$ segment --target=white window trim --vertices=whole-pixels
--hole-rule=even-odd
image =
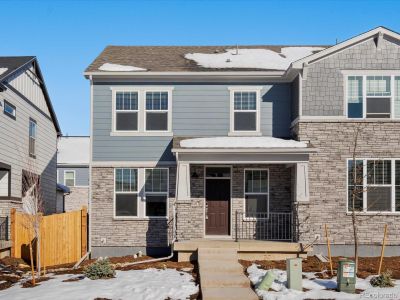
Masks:
[[[244,220],[248,221],[261,220],[265,220],[269,219],[270,207],[270,196],[269,198],[270,192],[270,173],[269,168],[246,168],[244,169],[243,178],[243,200],[244,216]],[[267,195],[267,218],[263,218],[249,217],[246,216],[246,195]],[[268,186],[267,192],[261,193],[246,192],[246,171],[267,171],[268,176],[267,177],[267,188]]]
[[[120,167],[116,167],[115,169],[114,167],[113,186],[113,218],[117,220],[135,220],[140,219],[140,213],[139,209],[140,195],[139,191],[141,190],[140,172],[140,168]],[[136,169],[137,171],[137,190],[135,191],[125,192],[116,192],[116,169]],[[116,193],[121,194],[136,194],[137,196],[137,200],[136,207],[137,215],[135,216],[117,216],[116,213]]]
[[[148,86],[144,87],[130,86],[114,86],[110,87],[112,94],[112,128],[109,136],[173,136],[172,127],[172,92],[174,89],[174,87],[168,86]],[[168,92],[168,131],[146,131],[145,125],[146,123],[146,109],[145,102],[146,92]],[[138,92],[138,130],[134,131],[122,131],[116,130],[116,92]]]
[[[356,214],[377,215],[400,215],[400,211],[395,211],[395,189],[396,185],[395,184],[395,162],[400,160],[400,158],[355,158],[355,160],[362,160],[363,162],[363,211],[357,211]],[[375,160],[383,160],[381,161],[387,160],[391,161],[391,185],[386,184],[378,185],[370,184],[370,186],[391,187],[391,211],[367,211],[367,190],[364,188],[368,186],[367,181],[367,176],[366,171],[367,161],[372,161]],[[347,158],[346,161],[346,214],[352,214],[352,212],[349,208],[349,192],[348,194],[349,186],[349,181],[348,174],[349,170],[348,167],[349,161],[353,161],[353,158]]]
[[[36,120],[32,118],[29,118],[29,123],[28,132],[29,138],[28,151],[30,156],[34,158],[36,158],[37,150],[37,143],[36,145],[37,137],[37,131],[38,125]],[[34,134],[35,135],[31,136],[30,131],[31,122],[32,123],[36,124],[35,125],[34,129],[35,128]],[[33,150],[35,151],[31,152],[30,143],[31,138],[33,139],[33,146],[34,144]]]
[[[71,173],[75,174],[73,176],[73,186],[68,186],[69,187],[75,187],[76,185],[76,174],[75,170],[64,170],[63,175],[64,173],[64,185],[67,186],[67,185],[66,184],[66,173]]]
[[[142,199],[146,202],[146,196],[147,194],[154,195],[165,195],[166,197],[166,216],[147,216],[146,205],[146,203],[144,203],[144,218],[151,219],[168,219],[169,217],[169,168],[144,168],[144,179],[143,184],[144,182],[143,188],[144,194]],[[147,192],[145,188],[146,184],[145,179],[146,181],[146,170],[153,170],[155,169],[163,169],[167,170],[167,191],[165,192]]]
[[[379,121],[384,120],[400,120],[400,116],[396,118],[395,115],[395,108],[394,104],[396,96],[395,93],[395,77],[400,77],[400,71],[393,70],[395,71],[378,70],[374,71],[370,70],[366,71],[358,70],[350,71],[342,71],[344,79],[344,97],[345,101],[344,110],[344,116],[349,120],[374,120]],[[366,101],[367,97],[366,84],[366,78],[369,76],[386,76],[390,77],[391,91],[391,96],[370,96],[376,98],[390,98],[390,105],[391,109],[390,114],[390,118],[366,118]],[[352,76],[362,76],[362,89],[363,97],[362,104],[363,114],[362,118],[354,118],[348,117],[348,77]]]
[[[227,87],[230,92],[230,130],[227,136],[260,136],[261,134],[260,124],[261,98],[261,91],[263,87],[259,86],[237,86],[233,87]],[[234,128],[234,92],[256,92],[256,131],[235,131]],[[248,112],[255,112],[252,110]]]
[[[4,107],[3,108],[4,115],[5,114],[10,117],[14,119],[16,119],[16,106],[12,104],[12,103],[7,100],[4,100],[3,103]],[[11,115],[10,113],[6,111],[6,106],[11,107],[13,109],[13,113]]]

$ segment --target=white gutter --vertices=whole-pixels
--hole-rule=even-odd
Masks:
[[[251,153],[277,153],[281,154],[290,153],[296,153],[300,154],[305,153],[312,153],[319,152],[319,148],[263,148],[265,149],[259,148],[250,148],[246,149],[236,148],[173,148],[171,151],[174,153],[238,153],[242,154]]]
[[[191,72],[153,72],[151,71],[147,72],[113,71],[94,71],[84,72],[84,76],[108,76],[112,75],[123,76],[135,76],[139,77],[162,76],[194,76],[192,77],[199,76],[235,76],[233,77],[240,76],[273,76],[280,77],[285,73],[285,69],[281,71],[209,71],[201,72],[203,71],[195,72],[197,71]]]

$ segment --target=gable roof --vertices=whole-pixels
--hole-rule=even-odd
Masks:
[[[188,54],[194,53],[209,54],[219,54],[226,53],[227,49],[235,49],[238,47],[239,53],[241,50],[256,49],[262,49],[272,51],[280,56],[282,48],[288,48],[292,47],[301,48],[308,48],[312,47],[325,48],[328,46],[276,46],[268,45],[236,46],[229,45],[225,46],[107,46],[93,62],[88,67],[84,73],[99,72],[105,71],[100,68],[105,64],[121,65],[121,67],[131,66],[131,68],[137,68],[136,73],[157,72],[194,72],[237,71],[269,71],[265,68],[244,67],[236,68],[220,68],[204,67],[200,65],[193,60],[185,57]],[[272,71],[277,69],[271,69]]]
[[[39,66],[37,58],[34,56],[8,56],[6,57],[0,57],[0,91],[7,89],[7,87],[2,83],[6,82],[9,77],[14,74],[21,69],[31,64],[34,66],[35,70],[41,86],[45,99],[47,105],[54,125],[59,137],[61,134],[61,130],[53,107],[45,84],[44,79]]]
[[[309,64],[317,61],[326,57],[334,54],[344,49],[365,41],[376,36],[379,37],[388,36],[392,38],[400,41],[400,34],[383,26],[380,26],[361,34],[346,40],[333,46],[327,48],[317,53],[308,56],[298,60],[292,63],[289,69],[293,68],[294,69],[301,69],[305,64]]]

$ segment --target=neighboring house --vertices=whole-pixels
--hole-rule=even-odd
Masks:
[[[357,161],[369,179],[359,180],[361,186],[374,185],[374,190],[360,194],[356,205],[358,218],[363,221],[359,229],[361,255],[376,255],[383,235],[383,224],[389,224],[387,255],[394,254],[400,247],[400,35],[383,27],[379,27],[331,47],[267,46],[151,47],[108,46],[84,72],[91,86],[91,206],[90,215],[91,249],[93,256],[130,254],[140,249],[152,254],[166,249],[173,239],[174,230],[178,240],[205,238],[247,238],[296,241],[314,244],[314,252],[325,252],[324,224],[330,228],[334,255],[351,255],[353,240],[348,195],[352,190],[351,172],[355,128],[361,124],[363,131],[358,138]]]
[[[89,192],[89,166],[90,138],[87,136],[66,136],[60,138],[58,145],[57,177],[60,189],[64,189],[65,198],[64,207],[64,211],[80,210],[84,206],[88,206]],[[66,186],[69,189],[65,189]]]
[[[47,91],[36,57],[28,56],[24,57],[0,57],[0,130],[1,134],[0,141],[0,216],[5,217],[9,216],[11,208],[22,210],[25,193],[30,188],[27,184],[27,179],[30,175],[37,176],[43,197],[42,209],[47,214],[56,212],[56,201],[57,139],[61,134],[60,128]]]

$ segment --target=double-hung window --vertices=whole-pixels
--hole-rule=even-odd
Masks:
[[[168,177],[169,176],[167,168],[154,168],[152,169],[145,169],[145,199],[146,205],[145,207],[146,217],[166,217],[168,209],[168,186],[169,182]]]
[[[5,100],[4,101],[4,114],[8,116],[13,119],[16,119],[16,107],[9,102]]]
[[[259,133],[260,129],[260,88],[254,87],[256,88],[239,88],[234,87],[230,88],[231,93],[231,117],[230,134],[252,134]]]
[[[146,105],[145,120],[146,118],[145,127],[145,131],[168,131],[168,127],[169,120],[168,113],[168,107],[169,103],[168,98],[169,97],[168,92],[146,92]]]
[[[64,185],[68,186],[69,187],[74,187],[75,185],[75,171],[71,170],[67,170],[65,171],[64,172]]]
[[[115,131],[138,131],[139,107],[138,92],[129,92],[117,91],[115,94]]]
[[[353,207],[353,199],[354,201],[354,209],[358,211],[371,212],[400,212],[400,160],[390,159],[356,159],[354,162],[351,158],[348,162],[348,211],[352,211]]]
[[[36,146],[37,128],[37,124],[35,120],[31,118],[29,120],[29,155],[34,158],[36,157]]]
[[[356,76],[347,76],[347,118],[400,118],[400,76],[384,75],[358,75]]]
[[[138,169],[134,168],[116,168],[115,171],[115,217],[134,217],[138,216]]]
[[[11,169],[9,166],[4,168],[0,166],[0,197],[9,197],[11,192]]]
[[[267,169],[252,169],[250,170],[245,170],[245,213],[246,217],[255,218],[268,218],[269,208],[269,174]]]

